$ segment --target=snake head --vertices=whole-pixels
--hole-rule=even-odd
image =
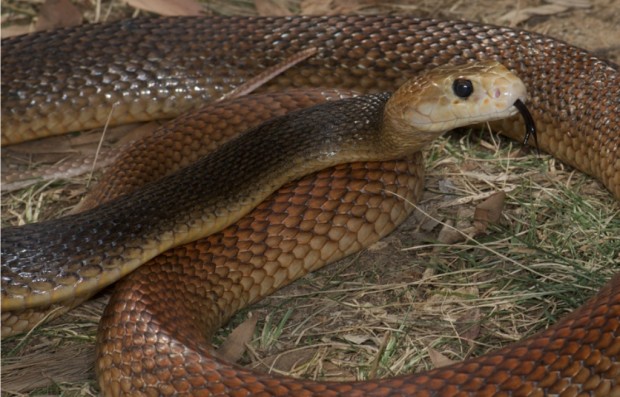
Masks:
[[[391,140],[401,145],[415,145],[418,150],[446,131],[459,127],[506,118],[520,112],[515,105],[516,101],[525,102],[527,94],[525,85],[518,77],[497,61],[482,61],[477,63],[456,66],[450,65],[435,68],[409,80],[396,91],[386,105],[384,116],[384,133],[392,135]]]

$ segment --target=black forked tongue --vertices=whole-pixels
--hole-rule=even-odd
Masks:
[[[525,124],[526,130],[523,143],[526,146],[528,142],[531,135],[534,141],[534,145],[536,149],[537,153],[539,153],[539,149],[537,139],[536,130],[536,126],[534,121],[529,111],[526,106],[521,100],[517,99],[514,105],[518,110],[523,118]]]

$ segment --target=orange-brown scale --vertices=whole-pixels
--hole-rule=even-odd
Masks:
[[[186,114],[165,124],[150,136],[140,140],[123,149],[122,153],[106,171],[100,182],[90,191],[79,206],[79,212],[88,209],[157,179],[188,166],[229,140],[271,118],[283,115],[291,111],[314,105],[329,100],[340,99],[353,96],[353,91],[328,89],[305,89],[303,90],[290,90],[268,94],[245,96],[232,101],[207,105],[195,111]],[[136,164],[136,157],[140,157],[140,162]]]
[[[422,157],[418,155],[407,161],[347,164],[323,171],[284,187],[233,226],[207,238],[166,252],[140,268],[118,286],[102,320],[98,340],[98,375],[108,395],[118,395],[120,391],[163,395],[191,390],[196,395],[207,391],[229,395],[246,391],[251,393],[284,391],[280,380],[267,380],[265,375],[232,372],[233,367],[217,373],[214,368],[225,369],[229,365],[211,361],[209,337],[237,311],[312,271],[359,250],[392,231],[414,208],[403,200],[417,201],[423,186]],[[290,379],[286,383],[298,381]]]
[[[324,168],[352,161],[384,161],[396,159],[418,152],[447,129],[505,117],[515,113],[514,100],[525,100],[526,92],[522,81],[500,64],[492,60],[458,68],[448,67],[437,68],[409,80],[393,93],[369,94],[316,105],[273,118],[222,144],[207,156],[199,157],[194,163],[130,192],[121,187],[122,195],[91,209],[57,219],[3,229],[2,239],[2,311],[19,311],[38,306],[48,306],[64,300],[74,301],[110,284],[165,250],[210,235],[234,223],[285,183]],[[434,112],[432,124],[428,116],[416,111],[429,98],[453,97],[452,81],[458,77],[470,80],[479,93],[448,112]],[[203,126],[202,118],[180,119],[175,128],[189,130],[190,135],[174,134],[175,130],[167,130],[171,138],[154,146],[156,155],[169,148],[169,159],[180,161],[196,130]],[[492,100],[499,106],[484,107],[481,102],[492,87],[501,87],[507,95]],[[236,106],[232,102],[231,109],[219,108],[224,114],[223,121],[232,116]],[[65,280],[78,279],[67,286]],[[138,167],[150,164],[138,161]]]
[[[233,138],[265,121],[292,111],[318,104],[328,100],[339,99],[352,96],[353,92],[342,90],[305,89],[243,97],[221,103],[214,103],[176,119],[162,126],[153,135],[137,141],[126,148],[106,171],[101,182],[92,189],[78,207],[80,211],[85,211],[109,200],[128,193],[137,188],[168,175],[188,166]],[[6,336],[28,331],[43,320],[50,320],[78,305],[92,296],[97,291],[94,289],[86,293],[52,305],[27,309],[2,312],[2,335]],[[57,275],[55,281],[62,285],[74,285],[80,278],[74,273],[69,271]],[[98,274],[106,270],[93,267],[91,275]],[[330,190],[324,186],[325,191]]]
[[[230,17],[140,18],[105,24],[81,26],[52,32],[21,36],[3,40],[2,71],[12,79],[2,78],[2,145],[47,135],[105,125],[114,104],[113,123],[173,117],[208,100],[217,98],[265,70],[311,47],[317,47],[317,54],[271,81],[268,90],[312,86],[353,89],[363,92],[393,90],[415,74],[434,65],[495,58],[525,81],[530,96],[528,105],[538,125],[541,148],[602,181],[615,197],[620,198],[620,99],[620,80],[616,67],[583,50],[546,36],[521,30],[463,21],[445,21],[404,16],[337,16],[298,16],[291,18]],[[523,128],[508,131],[521,140]]]
[[[449,22],[393,16],[336,16],[280,18],[192,18],[126,21],[107,26],[70,29],[65,33],[19,38],[4,44],[2,66],[5,75],[14,75],[21,86],[2,80],[2,116],[3,143],[11,143],[40,130],[49,132],[100,124],[107,119],[111,105],[104,105],[122,98],[137,102],[118,106],[119,122],[156,116],[170,117],[201,98],[212,98],[310,45],[319,48],[319,54],[274,81],[271,88],[312,85],[356,88],[363,91],[392,89],[415,72],[436,64],[494,57],[516,72],[527,84],[530,97],[528,104],[538,125],[540,146],[564,161],[600,179],[615,196],[620,198],[620,161],[619,80],[617,68],[584,51],[548,37],[522,31],[461,21]],[[558,391],[571,396],[583,392],[603,396],[620,394],[618,302],[620,279],[617,275],[596,297],[558,325],[514,347],[472,361],[418,375],[357,384],[326,384],[253,374],[210,359],[208,353],[188,347],[186,357],[177,354],[160,360],[161,365],[198,361],[198,354],[205,354],[205,375],[185,378],[172,383],[161,383],[159,391],[163,393],[186,388],[193,382],[211,392],[234,395],[249,391],[256,395],[265,390],[272,394],[375,395],[403,394],[434,395],[542,395]],[[117,65],[140,65],[144,50],[166,53],[145,63],[144,82],[152,71],[160,72],[160,81],[174,84],[183,97],[176,106],[150,104],[146,112],[140,110],[139,96],[114,81],[114,76],[130,76],[133,72]],[[79,76],[85,68],[72,69],[72,65],[93,62],[95,71],[112,83],[101,85],[101,94],[110,96],[102,102],[95,89],[101,82],[98,76]],[[115,382],[113,376],[129,372],[112,367],[103,376],[112,383],[107,391],[112,394],[132,384],[128,378]],[[69,102],[87,99],[92,106],[71,108],[55,92],[61,92],[68,75],[77,77],[67,85]],[[43,76],[52,92],[35,91],[32,102],[20,99],[20,92],[31,92]],[[157,375],[144,375],[144,383],[170,380],[171,374],[162,369]],[[521,125],[510,121],[508,133],[522,139]],[[134,356],[156,354],[155,346],[134,349]],[[39,63],[28,69],[21,66],[35,53]],[[187,351],[173,339],[171,350],[180,353]],[[115,346],[110,357],[121,366],[122,361]],[[219,76],[201,76],[206,68],[220,72]],[[196,363],[178,372],[193,372],[201,369]],[[153,367],[156,362],[146,357],[144,366]],[[105,66],[116,56],[115,70]],[[64,62],[75,54],[84,60]],[[61,41],[61,50],[48,44]],[[160,98],[166,89],[156,85]],[[152,65],[154,59],[161,59],[162,65]],[[114,316],[118,305],[108,311]],[[571,361],[575,355],[586,359]],[[128,31],[133,40],[124,40]],[[155,340],[150,333],[144,340]]]
[[[304,117],[291,113],[264,123],[220,147],[210,155],[200,159],[192,165],[87,211],[44,222],[4,228],[2,235],[2,311],[21,310],[40,305],[45,306],[64,300],[73,300],[108,285],[166,249],[203,237],[235,222],[283,184],[313,171],[343,162],[359,159],[389,159],[382,150],[377,152],[383,109],[390,94],[378,94],[345,99],[326,106],[321,104],[303,111]],[[410,146],[396,148],[396,156],[415,151],[416,143],[413,139]],[[77,277],[79,281],[71,286],[55,282],[70,276]],[[363,139],[344,139],[348,136],[357,136]],[[322,118],[310,116],[318,111]]]

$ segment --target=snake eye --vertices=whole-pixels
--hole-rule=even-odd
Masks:
[[[473,85],[471,80],[463,79],[456,79],[453,83],[452,88],[455,95],[461,98],[468,98],[473,92]]]

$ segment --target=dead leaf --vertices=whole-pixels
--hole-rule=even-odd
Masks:
[[[341,365],[333,363],[330,361],[323,361],[321,364],[322,373],[325,380],[332,380],[342,382],[351,382],[359,380],[357,373]]]
[[[426,300],[420,303],[419,310],[435,315],[440,313],[442,318],[446,321],[454,323],[460,318],[463,311],[463,306],[469,307],[472,297],[479,297],[479,291],[477,287],[473,286],[467,286],[458,288],[444,288],[437,290],[433,290],[432,294],[428,296]]]
[[[276,77],[277,76],[317,53],[316,47],[311,47],[300,51],[293,55],[288,57],[274,66],[268,68],[235,88],[218,99],[220,101],[233,99],[245,95],[247,95]]]
[[[476,308],[472,308],[463,315],[459,317],[455,323],[456,330],[460,337],[467,341],[471,348],[472,344],[476,340],[480,333],[480,316],[481,318],[480,310]]]
[[[592,3],[591,0],[548,0],[548,2],[573,8],[588,8],[592,7]]]
[[[34,30],[33,29],[32,25],[28,24],[29,25],[14,25],[7,27],[2,26],[1,33],[1,38],[4,39],[9,37],[21,35],[25,34],[30,33]]]
[[[254,0],[255,7],[259,16],[289,16],[293,14],[281,1],[273,0]]]
[[[457,230],[455,230],[450,221],[448,221],[444,224],[437,237],[438,243],[448,244],[452,244],[463,241],[465,240],[465,236]]]
[[[72,150],[69,137],[65,135],[63,136],[56,136],[48,137],[38,140],[24,142],[9,146],[8,148],[2,148],[3,152],[12,153],[10,152],[27,154],[54,153],[62,153],[71,152]]]
[[[421,280],[426,281],[434,277],[437,272],[436,269],[435,269],[431,267],[427,267],[423,272],[423,274]]]
[[[415,211],[413,215],[415,222],[419,228],[423,232],[430,232],[434,229],[440,224],[441,220],[439,215],[434,208],[425,208],[425,212],[419,211]],[[423,239],[418,241],[424,241]]]
[[[440,193],[449,194],[453,192],[454,192],[455,188],[454,182],[452,180],[448,179],[442,179],[438,181],[438,188]]]
[[[529,7],[520,9],[516,9],[507,13],[499,18],[499,21],[508,22],[510,26],[515,26],[533,17],[542,15],[544,16],[558,14],[567,10],[571,7],[555,4],[547,4],[542,6],[534,7]]]
[[[305,0],[300,3],[301,14],[306,15],[327,15],[333,10],[333,5],[331,0]]]
[[[372,379],[376,378],[380,362],[382,357],[391,338],[391,332],[387,331],[382,339],[379,349],[376,354],[369,371],[369,378]]]
[[[366,249],[369,250],[367,251],[374,252],[381,251],[385,249],[389,246],[389,242],[381,240],[374,243]]]
[[[522,148],[519,147],[509,152],[506,157],[510,158],[511,159],[515,159],[523,157],[524,154]]]
[[[372,339],[371,338],[371,337],[366,335],[362,335],[346,334],[348,335],[343,335],[342,338],[347,341],[356,345],[360,345]]]
[[[452,360],[440,353],[438,351],[434,349],[429,347],[428,349],[429,357],[435,368],[439,368],[451,365],[457,362],[457,361]]]
[[[64,27],[68,27],[80,25],[83,21],[81,11],[68,0],[46,0],[39,10],[38,18],[35,27],[35,31],[49,30]]]
[[[204,14],[204,10],[201,4],[194,0],[177,0],[173,1],[165,0],[124,0],[128,5],[135,8],[160,15],[169,16],[195,16]]]
[[[473,221],[475,229],[480,233],[484,233],[490,224],[496,224],[499,222],[503,210],[506,197],[506,194],[503,190],[490,196],[476,207],[474,214]]]
[[[258,369],[267,372],[274,370],[286,373],[289,373],[299,366],[308,363],[316,354],[316,349],[305,349],[303,350],[294,350],[266,357],[253,365],[252,364],[252,369]]]
[[[249,318],[233,330],[227,338],[217,350],[217,354],[223,358],[231,362],[237,362],[242,357],[246,350],[246,345],[251,339],[255,330],[257,322],[257,317],[255,316]]]
[[[13,393],[31,391],[35,388],[49,387],[52,379],[57,382],[79,382],[84,380],[87,373],[93,370],[95,353],[94,346],[82,343],[78,345],[67,345],[52,352],[46,351],[41,352],[36,350],[32,353],[28,353],[21,356],[3,358],[2,367],[2,384],[3,390],[9,390]]]
[[[332,0],[305,0],[300,3],[301,15],[325,15],[348,14],[352,14],[360,11],[366,4],[362,4],[362,2],[356,1],[345,1],[340,2]]]

